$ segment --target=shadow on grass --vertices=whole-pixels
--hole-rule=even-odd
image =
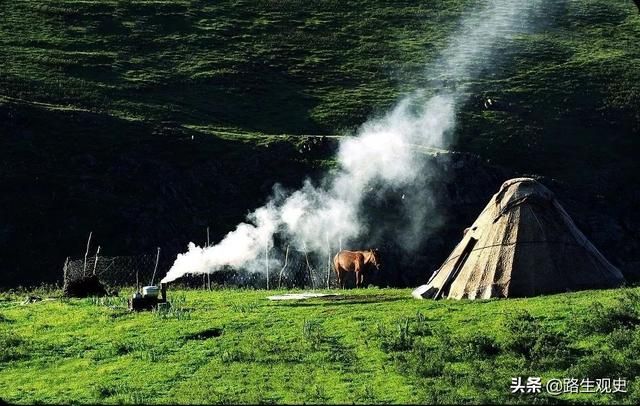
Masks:
[[[184,338],[188,340],[203,340],[220,337],[223,333],[223,329],[219,328],[209,328],[196,333],[186,335]]]
[[[384,295],[369,295],[365,296],[359,295],[342,295],[340,296],[334,296],[320,297],[311,299],[295,301],[285,301],[277,302],[275,304],[290,307],[321,306],[330,306],[338,304],[342,305],[355,304],[361,304],[380,303],[407,300],[403,297],[388,297]]]

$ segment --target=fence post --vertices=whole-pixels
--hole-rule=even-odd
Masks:
[[[268,249],[269,244],[268,239],[265,242],[265,254],[266,274],[266,289],[269,290],[269,268]]]
[[[66,284],[67,282],[67,276],[68,268],[69,258],[67,255],[63,269],[63,284]]]
[[[91,239],[92,235],[92,230],[89,235],[87,245],[85,254],[84,258],[83,273],[83,277],[87,276],[86,275],[86,269],[88,253],[89,253]]]
[[[313,278],[311,265],[310,265],[307,252],[306,242],[303,242],[304,253],[305,255],[305,259],[307,267],[309,278],[312,290],[314,290],[314,283]]]
[[[161,250],[160,247],[157,247],[157,252],[155,264],[153,273],[150,285],[153,285],[159,261],[160,251]]]
[[[279,276],[279,280],[278,289],[282,288],[281,287],[282,276],[284,271],[287,266],[288,262],[289,246],[289,244],[287,244],[285,256],[285,262],[283,267],[280,272]]]
[[[98,261],[98,256],[101,248],[102,247],[98,246],[95,257],[95,260],[93,270],[93,275],[97,274],[96,273],[96,269]]]
[[[210,243],[210,236],[209,227],[208,225],[206,229],[207,241],[207,248],[211,246]],[[207,286],[209,291],[211,291],[211,283],[210,278],[210,274],[208,271],[207,276]]]
[[[327,252],[328,256],[327,269],[327,289],[330,289],[331,261],[331,252],[329,240],[328,231],[326,234]]]

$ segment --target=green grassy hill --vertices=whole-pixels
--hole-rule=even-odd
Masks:
[[[66,255],[81,255],[86,236],[92,229],[114,255],[148,250],[173,237],[169,251],[176,252],[210,223],[218,236],[225,234],[249,210],[260,204],[276,180],[292,186],[316,169],[331,166],[330,151],[301,157],[295,137],[308,134],[343,134],[390,107],[403,94],[419,87],[431,92],[439,78],[427,77],[424,67],[434,61],[460,17],[476,3],[470,0],[385,2],[368,0],[354,2],[324,1],[303,6],[291,1],[55,1],[1,2],[0,9],[0,185],[3,189],[0,234],[0,266],[5,283],[31,283],[38,279],[54,280]],[[517,173],[536,173],[585,190],[587,207],[606,202],[615,229],[595,243],[613,247],[609,253],[620,267],[639,268],[637,221],[639,163],[640,106],[640,17],[631,1],[621,0],[558,0],[532,18],[539,30],[500,44],[495,59],[484,61],[485,71],[469,88],[469,100],[459,113],[455,149],[476,154]],[[482,101],[488,96],[498,101],[497,109],[485,110]],[[198,138],[197,148],[174,146],[193,137]],[[43,252],[34,261],[27,247],[40,246]],[[224,177],[222,194],[210,177]]]
[[[10,2],[2,4],[0,81],[1,95],[13,100],[88,110],[128,119],[176,120],[182,126],[228,127],[274,134],[332,133],[359,125],[374,113],[386,110],[402,93],[420,87],[431,88],[424,67],[435,59],[456,25],[457,19],[475,3],[469,0],[384,3],[368,0],[348,4],[331,0],[298,8],[295,2],[245,1],[129,1],[92,1]],[[576,148],[578,157],[565,153],[565,159],[589,158],[585,148],[600,139],[613,154],[636,143],[630,133],[640,129],[640,74],[636,68],[640,55],[636,40],[640,34],[640,17],[630,1],[556,1],[533,18],[536,32],[501,44],[494,60],[484,61],[486,73],[472,87],[473,96],[491,96],[510,105],[510,111],[484,112],[473,102],[464,110],[463,148],[496,156],[509,163],[520,161],[508,155],[553,143],[555,153],[563,154],[562,144]],[[542,168],[525,166],[526,171],[543,169],[551,175],[568,175],[562,163],[552,168],[546,166],[553,157],[545,148]],[[596,156],[603,162],[611,158],[603,154]]]
[[[45,297],[44,301],[21,305],[25,293],[0,294],[0,399],[17,404],[54,403],[232,404],[237,403],[398,403],[513,403],[534,404],[557,403],[637,404],[640,399],[638,351],[640,347],[640,289],[589,291],[535,298],[481,301],[418,301],[411,298],[409,290],[368,289],[340,292],[341,300],[317,299],[300,302],[271,302],[264,298],[275,291],[256,290],[188,291],[169,290],[172,310],[134,314],[126,311],[125,296],[101,299],[60,299],[57,292],[34,292]],[[510,394],[510,384],[513,377],[572,378],[628,378],[627,393],[552,395],[544,394]]]

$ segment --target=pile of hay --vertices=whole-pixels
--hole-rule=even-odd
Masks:
[[[63,295],[66,297],[82,298],[94,296],[106,296],[108,293],[104,285],[100,281],[96,275],[87,275],[89,276],[84,276],[74,279],[66,281],[63,287]]]

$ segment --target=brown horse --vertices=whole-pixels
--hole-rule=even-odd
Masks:
[[[364,271],[374,266],[378,271],[380,268],[380,257],[377,249],[370,249],[363,251],[353,251],[343,250],[337,253],[333,260],[333,265],[340,287],[344,289],[346,281],[345,274],[347,272],[355,272],[356,288],[361,287],[363,281]]]

